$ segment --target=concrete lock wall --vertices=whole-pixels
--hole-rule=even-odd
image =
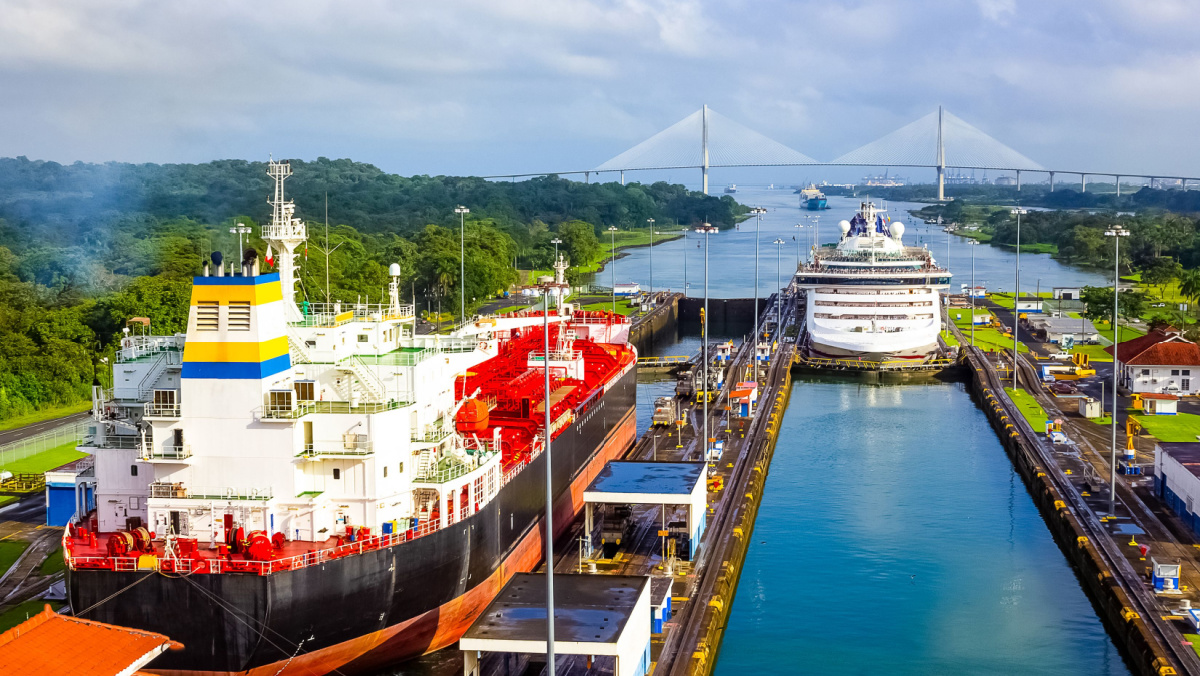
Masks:
[[[1168,655],[1154,639],[1145,619],[1136,612],[1126,592],[1120,585],[1106,561],[1089,537],[1038,459],[1038,455],[1024,435],[1035,434],[1013,406],[1002,389],[990,387],[981,364],[969,361],[970,382],[973,395],[989,418],[1014,466],[1020,475],[1058,545],[1074,568],[1085,591],[1095,605],[1115,644],[1122,652],[1135,673],[1151,676],[1173,673]],[[1015,412],[1011,418],[1005,410]]]

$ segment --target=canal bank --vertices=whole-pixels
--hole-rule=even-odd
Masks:
[[[973,402],[965,383],[894,386],[858,384],[835,378],[797,375],[765,487],[716,669],[717,675],[789,670],[828,674],[872,673],[885,664],[890,673],[1052,673],[1125,674],[1129,672],[983,414]]]

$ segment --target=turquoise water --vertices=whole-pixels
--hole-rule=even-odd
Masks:
[[[758,673],[866,674],[1129,674],[1127,669],[983,415],[960,384],[883,386],[815,379],[796,380],[717,666],[717,676],[741,676]]]

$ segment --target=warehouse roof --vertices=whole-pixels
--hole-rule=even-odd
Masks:
[[[1077,333],[1081,332],[1091,334],[1096,332],[1094,325],[1089,321],[1085,319],[1079,319],[1067,317],[1052,317],[1045,316],[1041,317],[1030,317],[1030,323],[1037,327],[1049,332],[1060,333]]]

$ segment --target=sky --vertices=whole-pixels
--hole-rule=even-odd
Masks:
[[[1199,175],[1200,135],[1193,133],[1200,110],[1200,0],[847,0],[600,0],[272,1],[0,0],[0,155],[60,161],[195,162],[224,159],[347,157],[402,174],[495,174],[590,169],[708,104],[725,116],[819,160],[830,160],[927,114],[939,105],[1049,168]]]

